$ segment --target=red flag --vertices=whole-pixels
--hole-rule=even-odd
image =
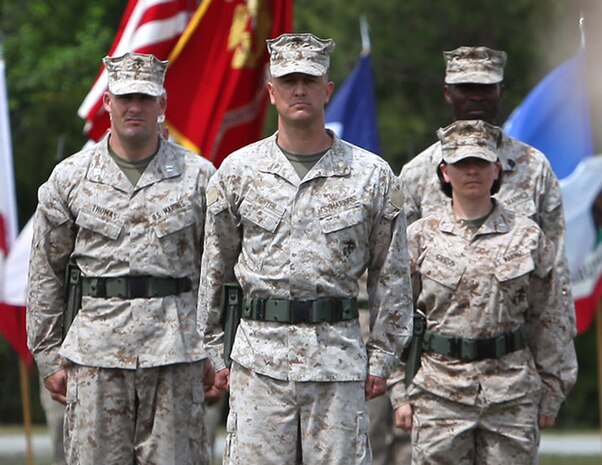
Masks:
[[[196,8],[196,0],[129,0],[118,30],[108,55],[113,56],[119,56],[127,52],[150,53],[163,60],[167,58],[180,37]],[[103,136],[109,126],[109,118],[102,105],[102,96],[107,87],[108,79],[106,70],[101,66],[97,79],[78,111],[79,116],[86,120],[85,133],[89,139],[97,141]]]
[[[5,264],[10,249],[15,240],[17,231],[17,220],[12,158],[12,151],[5,78],[5,64],[0,54],[0,332],[11,346],[29,366],[32,362],[32,358],[27,346],[25,323],[25,307],[17,307],[8,305],[5,299]]]
[[[242,146],[257,140],[262,136],[264,121],[268,102],[266,86],[266,75],[269,58],[265,40],[290,31],[292,26],[292,0],[260,0],[253,2],[242,0],[204,0],[195,13],[181,39],[169,58],[170,62],[165,82],[168,98],[166,120],[172,136],[181,144],[193,151],[202,155],[218,166],[226,155]]]
[[[22,306],[11,306],[0,303],[0,332],[4,338],[11,346],[15,350],[19,356],[28,366],[32,366],[33,361],[32,356],[27,346],[26,333],[26,326],[25,322],[26,316],[26,308]]]

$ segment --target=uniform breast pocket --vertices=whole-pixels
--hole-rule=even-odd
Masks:
[[[364,215],[361,205],[356,205],[348,209],[320,217],[319,220],[323,234],[328,234],[341,231],[354,226],[364,224]]]
[[[457,259],[441,252],[433,252],[427,254],[423,260],[419,265],[419,270],[422,277],[424,287],[428,279],[438,286],[442,286],[452,293],[457,288],[465,270],[465,266],[460,263]]]
[[[161,219],[152,225],[156,234],[160,239],[175,233],[181,232],[195,224],[195,220],[192,208],[186,208],[172,213],[168,216]]]
[[[275,232],[283,217],[285,209],[272,205],[273,208],[268,208],[255,199],[245,198],[240,205],[239,212],[244,223],[251,227],[257,227],[266,232],[272,234]]]
[[[76,223],[80,230],[89,237],[87,239],[93,240],[94,236],[99,235],[112,240],[117,240],[123,228],[123,221],[114,219],[109,220],[100,217],[82,209],[76,219]]]
[[[195,216],[192,207],[187,207],[173,212],[157,221],[152,225],[154,232],[160,243],[161,249],[166,256],[174,260],[185,259],[195,260],[195,253],[198,243],[203,239],[195,237],[196,228],[193,227],[195,223]]]
[[[534,269],[534,263],[530,255],[526,255],[497,265],[494,273],[495,277],[499,284],[500,296],[508,305],[503,307],[510,308],[523,308],[519,304],[525,301],[531,275],[531,273]]]

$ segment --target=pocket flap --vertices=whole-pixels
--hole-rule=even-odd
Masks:
[[[241,216],[252,223],[272,233],[274,233],[281,221],[284,214],[284,209],[280,210],[269,210],[258,202],[248,198],[245,198],[241,204],[239,210]]]
[[[364,217],[361,205],[357,205],[345,210],[341,211],[319,218],[322,230],[325,233],[329,233],[359,224],[360,224],[364,221]]]
[[[454,258],[440,252],[427,254],[420,265],[420,273],[424,276],[448,288],[455,289],[457,286],[464,273],[465,267]]]
[[[115,223],[117,222],[110,222],[95,215],[87,211],[83,210],[77,215],[76,223],[80,228],[87,229],[116,241],[119,236],[123,227],[123,222]]]
[[[194,224],[194,217],[192,208],[186,208],[170,214],[155,223],[153,226],[158,238],[160,238],[183,229]]]
[[[509,261],[498,264],[494,273],[499,282],[511,280],[527,274],[533,271],[535,267],[532,257],[528,255],[517,257]]]

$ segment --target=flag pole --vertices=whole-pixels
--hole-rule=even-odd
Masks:
[[[31,426],[31,412],[30,391],[30,387],[28,369],[26,363],[19,356],[19,367],[23,413],[25,435],[26,443],[27,465],[33,465],[32,435]]]
[[[584,50],[585,48],[585,18],[583,17],[583,13],[582,11],[579,15],[579,36],[581,40],[581,46]]]

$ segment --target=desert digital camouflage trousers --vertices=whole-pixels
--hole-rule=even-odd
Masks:
[[[368,418],[363,382],[296,382],[282,381],[255,373],[234,362],[230,376],[230,411],[227,422],[227,437],[223,464],[228,465],[277,465],[301,463],[305,465],[370,465],[371,453],[367,434]]]
[[[209,459],[204,420],[203,362],[196,362],[133,370],[110,369],[73,365],[68,369],[67,406],[65,418],[65,448],[68,465],[208,465]]]
[[[487,404],[478,398],[476,405],[466,405],[436,396],[415,386],[410,386],[409,394],[413,412],[412,443],[412,465],[509,465],[536,465],[540,435],[537,423],[538,415],[539,393],[535,393],[499,404]]]

